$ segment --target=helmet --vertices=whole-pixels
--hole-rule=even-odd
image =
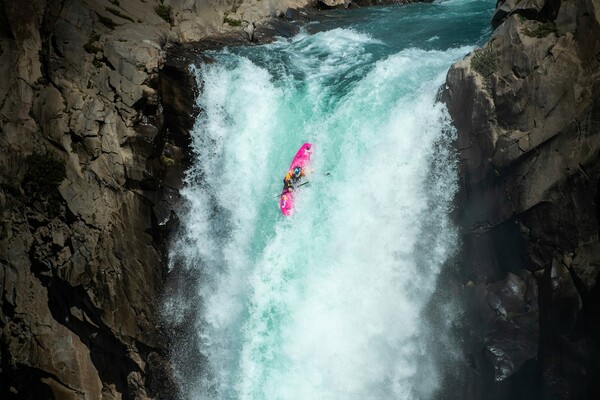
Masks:
[[[293,171],[294,171],[294,175],[297,177],[299,177],[301,175],[302,169],[299,167],[295,167]]]

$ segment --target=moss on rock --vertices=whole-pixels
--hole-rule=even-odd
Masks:
[[[547,36],[551,33],[556,32],[556,28],[553,23],[549,22],[541,23],[537,24],[533,27],[526,27],[523,32],[526,35],[530,37],[543,38]]]
[[[473,56],[471,59],[471,67],[483,77],[486,84],[489,86],[491,76],[497,71],[498,67],[495,51],[491,47],[487,47],[475,51]]]

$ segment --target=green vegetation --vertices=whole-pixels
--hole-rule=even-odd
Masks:
[[[471,59],[471,67],[481,75],[484,79],[485,83],[489,86],[491,77],[498,68],[496,59],[496,55],[494,51],[491,47],[487,47],[475,51],[473,56]]]
[[[93,65],[97,68],[101,68],[103,64],[100,60],[96,59],[94,59],[92,63],[93,63]]]
[[[84,49],[87,53],[94,54],[95,54],[102,50],[98,47],[93,44],[98,41],[100,37],[99,35],[95,35],[90,38],[90,40],[84,45]]]
[[[536,26],[531,28],[528,27],[523,30],[526,36],[538,38],[543,38],[556,31],[556,28],[552,22],[542,23],[536,24]]]
[[[97,14],[100,23],[101,23],[111,30],[118,26],[113,20],[108,17],[103,16],[99,14]]]
[[[173,166],[175,163],[175,161],[171,158],[167,156],[163,155],[161,155],[160,158],[161,163],[167,167]]]
[[[155,7],[155,13],[171,25],[173,23],[171,13],[172,13],[172,9],[170,6],[166,6],[162,4],[161,4]]]
[[[26,194],[32,198],[46,203],[49,214],[54,216],[58,213],[61,197],[58,191],[58,187],[62,181],[66,178],[66,170],[64,161],[56,159],[49,153],[34,153],[26,158],[27,171],[23,180],[23,184]]]
[[[106,7],[106,10],[112,14],[120,18],[128,20],[135,23],[135,20],[129,16],[122,13],[118,10],[110,7]]]
[[[241,20],[240,20],[229,18],[227,13],[226,13],[223,18],[223,23],[226,24],[227,24],[233,27],[237,27],[241,26],[242,22]]]

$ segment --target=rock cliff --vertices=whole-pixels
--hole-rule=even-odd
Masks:
[[[600,3],[596,0],[508,0],[499,2],[492,23],[495,30],[489,42],[452,67],[448,74],[444,96],[458,131],[458,149],[461,160],[461,187],[457,202],[456,218],[462,229],[463,244],[460,265],[464,286],[461,291],[467,314],[463,323],[468,370],[461,396],[472,398],[508,398],[591,399],[600,396],[600,330],[600,240]]]

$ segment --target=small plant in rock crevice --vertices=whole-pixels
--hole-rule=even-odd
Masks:
[[[173,22],[172,17],[172,9],[170,6],[166,6],[161,3],[161,4],[155,7],[155,11],[157,15],[170,24],[174,23]]]
[[[495,52],[492,47],[487,47],[475,51],[473,56],[471,59],[471,67],[482,76],[486,84],[489,86],[491,82],[490,78],[497,70],[498,66]]]
[[[523,29],[524,34],[530,37],[543,38],[547,36],[552,33],[556,32],[556,26],[551,22],[547,22],[545,23],[539,23],[532,27],[527,27]]]
[[[160,158],[161,163],[165,166],[168,167],[173,166],[175,163],[175,161],[171,158],[165,155],[161,155]]]
[[[237,27],[241,26],[242,22],[241,20],[233,19],[234,18],[229,18],[227,13],[226,13],[223,18],[223,24],[226,24],[233,27]]]

